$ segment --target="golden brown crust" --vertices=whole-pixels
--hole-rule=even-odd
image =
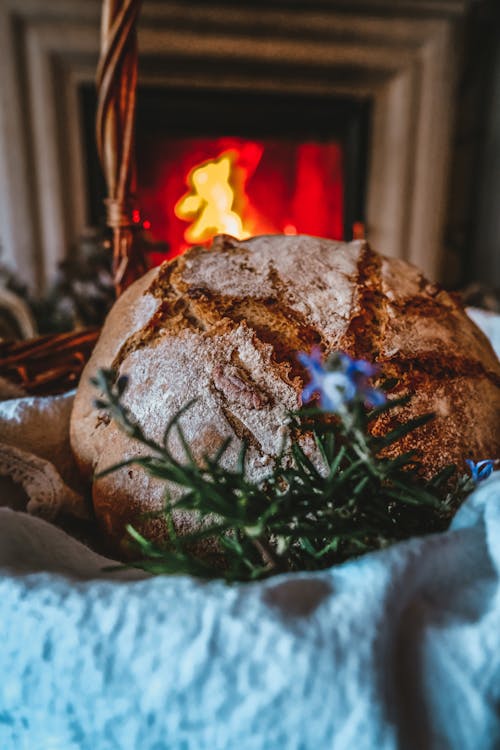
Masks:
[[[372,428],[381,435],[397,421],[431,411],[438,413],[435,420],[405,439],[396,450],[416,449],[431,474],[449,462],[462,463],[465,457],[486,458],[500,455],[500,364],[486,338],[467,317],[457,301],[403,261],[378,256],[363,242],[342,244],[316,238],[269,236],[240,242],[227,237],[216,238],[210,250],[195,248],[134,284],[113,308],[78,390],[72,420],[71,439],[75,454],[86,475],[141,452],[113,423],[107,423],[91,405],[92,395],[87,378],[99,368],[112,366],[131,377],[125,401],[149,433],[159,440],[167,420],[192,397],[199,399],[183,420],[183,426],[197,456],[214,450],[227,437],[235,438],[227,456],[228,464],[236,459],[239,439],[249,442],[248,475],[259,478],[287,437],[286,412],[299,406],[304,375],[295,354],[319,345],[325,353],[338,350],[377,362],[385,374],[399,378],[395,394],[416,393],[409,405],[389,420],[383,417]],[[94,482],[94,502],[97,514],[110,535],[119,540],[126,522],[132,522],[156,536],[163,534],[161,523],[140,517],[163,506],[162,486],[134,466]],[[179,514],[176,521],[181,530],[190,520]]]

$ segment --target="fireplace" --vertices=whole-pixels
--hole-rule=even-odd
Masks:
[[[138,90],[136,147],[138,175],[138,210],[136,217],[149,241],[151,263],[177,255],[190,245],[207,243],[215,233],[231,234],[239,238],[266,233],[309,234],[341,240],[362,233],[365,217],[366,172],[371,106],[369,100],[335,96],[322,97],[209,90],[193,90],[142,86]],[[96,98],[94,86],[81,85],[81,113],[85,123],[87,202],[87,220],[90,225],[102,225],[105,188],[97,157],[94,135]]]
[[[139,83],[143,98],[158,89],[169,93],[160,98],[163,114],[142,109],[150,135],[163,118],[170,138],[213,139],[225,137],[256,144],[293,140],[296,155],[285,158],[300,163],[300,148],[317,147],[318,161],[329,161],[319,156],[321,148],[340,149],[342,207],[336,202],[339,223],[317,230],[332,236],[340,234],[349,239],[354,222],[362,221],[368,239],[380,252],[412,261],[434,279],[448,279],[455,251],[446,244],[448,168],[451,150],[457,77],[460,71],[460,37],[466,5],[465,0],[376,0],[327,0],[312,5],[298,0],[246,1],[239,3],[166,0],[144,0],[139,23]],[[0,4],[0,199],[0,243],[4,259],[32,289],[48,289],[56,276],[59,264],[74,254],[82,233],[102,219],[99,188],[88,183],[100,180],[89,165],[90,153],[84,141],[90,131],[81,118],[81,89],[92,90],[99,52],[100,0],[6,0]],[[179,245],[162,231],[151,195],[161,195],[143,170],[139,187],[143,221],[151,222],[152,240]],[[232,101],[230,127],[215,121],[224,110],[214,104]],[[293,230],[298,221],[282,214],[276,228]],[[139,139],[138,167],[145,169],[149,157]],[[204,154],[200,163],[217,160],[223,153],[223,148]],[[282,116],[270,116],[271,101],[284,108]],[[331,114],[317,115],[315,107],[331,107]],[[192,103],[183,111],[177,105],[182,97]],[[345,103],[347,108],[342,115],[333,112]],[[162,176],[177,171],[161,167]],[[252,191],[248,177],[245,195]]]

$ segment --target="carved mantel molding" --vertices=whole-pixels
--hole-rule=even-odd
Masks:
[[[443,259],[442,240],[455,92],[459,60],[461,21],[467,3],[453,0],[344,1],[334,0],[311,3],[283,0],[234,4],[144,0],[139,27],[139,82],[159,85],[296,91],[371,97],[374,115],[369,170],[367,217],[368,233],[373,245],[386,254],[403,257],[421,266],[432,278],[439,278]],[[87,223],[83,142],[79,112],[79,84],[94,81],[99,53],[100,0],[0,0],[0,66],[3,78],[0,93],[0,239],[6,259],[31,286],[50,283],[59,262],[66,257]]]

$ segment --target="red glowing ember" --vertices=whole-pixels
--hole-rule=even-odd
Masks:
[[[215,234],[223,232],[243,238],[251,235],[271,233],[297,234],[302,233],[340,239],[344,237],[343,216],[344,208],[342,150],[337,142],[300,142],[292,140],[249,140],[233,137],[217,138],[169,138],[149,144],[139,160],[139,194],[142,224],[154,241],[167,244],[169,257],[173,257],[191,245],[208,242]]]

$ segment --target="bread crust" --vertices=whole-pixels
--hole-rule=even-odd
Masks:
[[[476,460],[500,456],[500,364],[487,339],[465,313],[459,302],[404,261],[386,258],[373,252],[365,242],[340,243],[304,236],[286,237],[273,235],[240,242],[224,235],[215,239],[210,249],[196,248],[154,270],[133,285],[115,304],[84,373],[76,396],[71,423],[71,443],[80,468],[88,478],[116,462],[143,454],[143,449],[102,416],[92,403],[96,395],[88,380],[102,367],[112,367],[131,379],[124,401],[150,436],[161,441],[166,422],[192,397],[198,400],[182,419],[183,430],[197,457],[215,451],[225,437],[233,438],[225,460],[228,466],[235,461],[243,438],[249,445],[247,472],[254,480],[264,475],[274,456],[288,439],[287,412],[299,408],[305,376],[295,354],[319,345],[325,353],[338,350],[376,362],[384,373],[399,380],[394,394],[415,393],[409,405],[373,424],[373,432],[383,435],[396,421],[435,411],[436,419],[405,438],[393,451],[416,450],[430,475],[452,461],[462,466],[466,456]],[[157,540],[166,534],[163,522],[144,515],[162,509],[164,486],[135,465],[93,481],[93,499],[97,517],[110,538],[120,543],[127,522]],[[180,533],[192,524],[189,514],[178,513],[175,520]],[[180,458],[183,450],[174,440],[171,450]]]

